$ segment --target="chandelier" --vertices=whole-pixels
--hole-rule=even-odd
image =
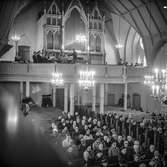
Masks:
[[[145,84],[151,88],[152,90],[152,96],[162,102],[163,101],[166,99],[167,95],[167,69],[161,69],[163,70],[155,69],[153,73],[150,75],[145,75],[144,77],[145,81],[144,79],[144,84]]]
[[[87,70],[83,71],[81,71],[79,72],[80,76],[79,82],[79,86],[83,88],[84,89],[89,89],[93,87],[94,87],[95,83],[95,78],[94,80],[95,72],[96,71],[89,71],[87,67]]]
[[[80,43],[82,43],[86,42],[86,36],[81,34],[77,34],[79,35],[76,35],[75,40]]]
[[[18,41],[22,38],[21,37],[15,34],[15,35],[10,38],[14,41]]]
[[[56,86],[62,86],[64,83],[63,76],[62,78],[63,74],[61,73],[55,72],[53,73],[52,74],[52,78],[51,83]]]

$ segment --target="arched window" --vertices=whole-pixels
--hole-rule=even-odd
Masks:
[[[49,16],[47,19],[47,24],[50,25],[51,23],[51,18]]]
[[[51,10],[49,10],[48,14],[52,14]]]
[[[90,22],[89,27],[91,30],[92,28],[92,22]]]
[[[100,22],[99,24],[99,30],[103,29],[102,28],[102,26]]]
[[[60,49],[60,39],[61,41],[59,32],[56,32],[54,36],[55,36],[54,41],[54,49]]]
[[[53,49],[53,34],[50,30],[49,33],[47,35],[47,49]]]
[[[52,7],[52,14],[56,14],[56,6],[54,4]]]
[[[90,38],[89,43],[90,51],[95,51],[96,47],[95,46],[95,39],[93,35],[91,35]]]
[[[57,25],[60,26],[61,24],[61,19],[57,19]]]
[[[98,11],[96,9],[94,13],[94,18],[97,19],[98,19]]]
[[[99,52],[101,51],[101,39],[98,35],[96,38],[96,51]]]
[[[56,18],[53,18],[52,21],[52,25],[56,25]]]
[[[97,23],[95,21],[94,25],[94,29],[97,29]]]

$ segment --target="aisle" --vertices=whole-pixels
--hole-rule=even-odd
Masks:
[[[67,137],[60,134],[58,134],[54,135],[51,130],[51,123],[56,120],[61,113],[63,111],[53,108],[48,108],[34,107],[31,112],[27,117],[28,120],[32,122],[33,125],[37,128],[39,128],[42,133],[46,138],[49,143],[57,153],[60,157],[62,161],[71,166],[75,166],[79,167],[78,164],[76,166],[76,163],[79,163],[75,160],[78,159],[82,158],[80,157],[75,157],[76,159],[71,159],[71,158],[67,152],[65,148],[62,147],[62,141]]]

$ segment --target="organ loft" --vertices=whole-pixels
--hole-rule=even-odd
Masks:
[[[92,8],[90,9],[88,6],[84,7],[79,0],[72,1],[66,8],[60,8],[56,2],[57,1],[53,1],[48,8],[44,7],[44,10],[37,22],[38,26],[37,31],[37,50],[44,50],[46,56],[51,57],[55,57],[59,55],[59,54],[63,52],[63,56],[70,55],[70,54],[74,48],[78,55],[78,60],[82,62],[84,61],[93,64],[105,64],[105,52],[104,31],[105,17],[98,8],[98,4],[96,2]]]

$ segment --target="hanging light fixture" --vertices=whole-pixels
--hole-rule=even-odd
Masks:
[[[96,71],[90,70],[88,69],[88,65],[86,69],[87,70],[81,71],[79,73],[80,77],[79,82],[79,86],[83,88],[84,89],[89,89],[93,87],[94,87],[95,83],[95,78],[94,80],[95,72]]]
[[[64,84],[63,74],[58,72],[56,72],[56,66],[55,68],[55,72],[52,73],[52,77],[51,82],[54,86],[63,86]]]
[[[119,22],[118,29],[119,27],[118,38],[118,43],[114,46],[118,49],[120,49],[124,47],[120,42],[120,15],[119,17]]]
[[[145,84],[151,88],[152,92],[151,96],[152,96],[157,100],[161,102],[161,103],[167,99],[167,69],[160,69],[156,68],[151,74],[147,75],[144,76],[144,84]],[[150,30],[151,28],[151,1],[150,3]]]
[[[81,34],[77,34],[75,38],[76,41],[80,43],[82,43],[86,42],[86,36]]]
[[[167,96],[167,69],[164,69],[160,70],[156,68],[152,74],[150,75],[145,75],[144,78],[144,84],[145,84],[151,88],[152,89],[152,93],[151,96],[152,96],[156,99],[158,99],[161,103]]]

